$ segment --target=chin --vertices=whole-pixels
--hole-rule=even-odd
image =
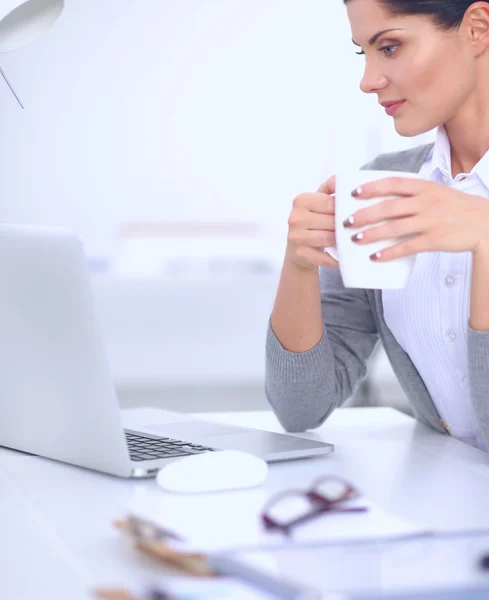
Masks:
[[[414,137],[428,132],[432,130],[437,125],[422,123],[400,117],[400,118],[394,120],[394,126],[396,131],[400,136],[405,137]]]

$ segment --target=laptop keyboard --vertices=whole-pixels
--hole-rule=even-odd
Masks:
[[[130,457],[132,461],[143,461],[186,456],[190,455],[199,454],[210,451],[216,451],[216,448],[202,446],[197,444],[190,443],[180,440],[162,437],[156,438],[148,437],[125,431]]]

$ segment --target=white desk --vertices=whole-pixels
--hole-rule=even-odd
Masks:
[[[112,528],[111,521],[122,516],[130,499],[142,490],[155,489],[153,480],[136,481],[122,480],[17,452],[0,449],[0,598],[66,600],[91,598],[88,589],[94,585],[131,585],[158,581],[159,574],[152,562],[135,554]],[[324,473],[339,474],[352,481],[368,497],[390,511],[443,532],[464,533],[482,529],[487,532],[489,549],[489,455],[416,424],[411,418],[389,408],[350,408],[336,411],[320,430],[302,435],[326,440],[335,444],[336,452],[326,457],[272,465],[266,488],[269,493],[292,486],[307,486],[317,476]],[[272,413],[232,413],[211,415],[215,420],[281,431]],[[351,561],[347,552],[335,567],[351,575]],[[301,566],[301,553],[292,560],[296,568],[305,572],[311,563],[306,553]],[[132,419],[147,418],[146,408],[130,414]],[[480,583],[480,577],[467,571],[465,579]],[[468,545],[461,545],[460,556],[466,551]],[[439,583],[446,581],[440,574]]]

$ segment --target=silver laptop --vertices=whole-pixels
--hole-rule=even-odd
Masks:
[[[97,321],[83,247],[78,237],[69,231],[36,227],[0,225],[0,445],[10,448],[123,477],[143,477],[153,475],[168,462],[186,455],[225,449],[238,449],[253,453],[270,462],[327,454],[333,451],[332,445],[293,436],[213,423],[170,411],[151,409],[120,411]]]

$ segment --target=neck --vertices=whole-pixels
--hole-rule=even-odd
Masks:
[[[458,113],[444,125],[450,142],[451,152],[452,178],[461,173],[469,173],[489,149],[489,78],[482,79],[485,83],[475,89],[473,93]]]
[[[484,128],[467,129],[463,128],[447,129],[447,134],[450,141],[451,151],[451,160],[452,178],[461,173],[470,173],[475,165],[479,162],[489,149],[489,122],[488,127]],[[486,131],[486,135],[482,134],[482,130]]]

